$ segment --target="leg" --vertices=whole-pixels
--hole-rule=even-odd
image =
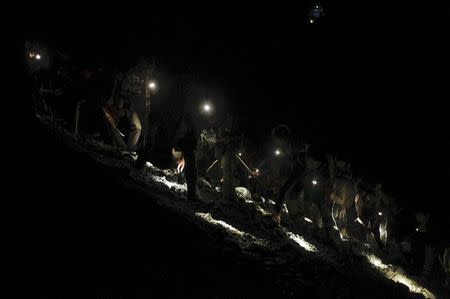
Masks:
[[[444,258],[445,276],[445,284],[446,286],[450,286],[450,247],[445,249]]]
[[[130,151],[136,151],[138,141],[141,135],[142,127],[141,122],[136,112],[132,112],[130,118],[130,130],[127,142],[127,146]]]
[[[227,147],[224,154],[222,157],[222,164],[221,162],[223,177],[223,191],[224,199],[229,200],[233,200],[234,198],[234,190],[233,177],[232,168],[233,154],[230,148]]]
[[[198,178],[197,170],[197,166],[195,152],[192,150],[191,150],[184,152],[186,164],[185,169],[185,176],[187,184],[188,194],[188,199],[191,200],[195,200],[197,196],[197,176]]]
[[[324,229],[325,237],[328,239],[333,229],[334,223],[331,213],[331,209],[330,208],[325,200],[325,196],[322,194],[317,203],[318,203],[318,207],[322,222],[322,228]]]
[[[297,182],[301,181],[303,170],[300,166],[296,166],[291,174],[287,180],[283,185],[280,190],[277,203],[276,202],[275,210],[278,214],[281,210],[281,207],[283,203],[285,195]]]
[[[424,255],[425,253],[424,260],[423,269],[422,274],[426,277],[430,277],[435,260],[436,255],[435,254],[435,248],[432,246],[428,244],[425,247]]]

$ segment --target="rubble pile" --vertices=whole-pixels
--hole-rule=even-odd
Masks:
[[[432,291],[420,286],[392,266],[384,264],[363,245],[347,242],[339,250],[332,246],[326,246],[315,240],[292,232],[278,225],[273,221],[265,203],[253,201],[250,192],[242,187],[236,188],[236,199],[232,202],[223,201],[221,192],[212,187],[205,181],[200,183],[200,201],[187,201],[186,195],[187,189],[186,184],[175,171],[159,169],[148,162],[144,173],[133,170],[134,157],[94,139],[77,137],[57,127],[61,142],[79,154],[84,155],[99,167],[107,169],[116,174],[118,182],[126,188],[136,190],[145,198],[185,219],[200,233],[208,236],[208,246],[217,250],[241,263],[250,265],[265,272],[279,288],[279,294],[288,297],[296,297],[306,290],[320,298],[379,298],[388,293],[388,297],[407,298],[437,298]],[[48,126],[49,122],[42,118],[41,122],[51,130],[56,130]]]

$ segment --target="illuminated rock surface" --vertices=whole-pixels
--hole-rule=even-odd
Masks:
[[[422,298],[422,294],[429,298],[445,298],[441,289],[425,289],[405,276],[395,275],[394,267],[385,265],[362,246],[350,243],[326,246],[315,240],[289,231],[276,225],[264,206],[242,197],[233,203],[221,201],[221,194],[215,190],[201,187],[202,202],[189,202],[185,201],[186,185],[178,183],[177,178],[170,170],[161,170],[150,165],[145,173],[134,172],[131,168],[133,159],[108,146],[91,140],[76,139],[57,128],[50,129],[43,127],[46,145],[38,152],[43,155],[36,164],[47,164],[44,174],[39,167],[31,167],[29,176],[35,180],[36,194],[49,194],[38,202],[30,201],[25,213],[27,222],[23,238],[30,243],[22,249],[24,258],[20,265],[27,271],[31,284],[39,294],[61,295],[84,294],[84,285],[96,285],[94,293],[103,296],[115,294],[151,296],[161,291],[168,296],[225,297],[229,296],[254,297],[289,297],[298,298],[307,295],[313,298]],[[238,194],[246,195],[245,190],[239,189]],[[53,156],[48,148],[59,153]],[[40,281],[48,281],[51,285],[44,284]]]

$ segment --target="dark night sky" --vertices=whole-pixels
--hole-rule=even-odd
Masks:
[[[121,14],[81,10],[70,17],[64,14],[43,18],[36,13],[30,16],[30,20],[40,20],[40,25],[25,33],[26,38],[42,39],[66,49],[71,49],[76,59],[125,68],[140,55],[152,56],[157,63],[161,84],[160,104],[169,108],[177,100],[171,93],[175,78],[180,75],[188,75],[194,78],[200,97],[207,97],[224,103],[239,114],[247,136],[260,143],[270,128],[277,123],[285,123],[291,126],[297,136],[315,143],[320,143],[343,154],[366,176],[386,182],[389,188],[406,196],[418,194],[409,187],[412,181],[430,183],[442,180],[448,175],[448,159],[445,154],[449,147],[447,99],[449,99],[448,82],[448,10],[423,3],[403,6],[371,1],[360,3],[350,3],[343,1],[325,1],[326,15],[321,24],[308,25],[306,21],[307,8],[312,3],[302,1],[297,7],[254,6],[246,9],[223,4],[192,12],[154,8],[150,11],[121,9]],[[425,195],[430,189],[424,188]]]

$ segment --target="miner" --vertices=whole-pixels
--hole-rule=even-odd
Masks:
[[[172,152],[173,156],[177,162],[177,170],[179,174],[184,171],[188,191],[187,200],[198,200],[199,198],[197,187],[198,174],[197,170],[196,151],[198,140],[197,128],[190,114],[186,113],[181,119],[178,124],[173,148]]]
[[[333,225],[331,215],[330,202],[328,201],[334,182],[334,160],[332,156],[322,151],[317,146],[309,146],[305,155],[299,154],[294,162],[295,167],[285,184],[281,188],[275,208],[274,217],[276,222],[280,222],[281,209],[287,192],[299,183],[304,188],[304,199],[306,207],[305,220],[312,223],[315,229],[321,230],[325,227],[325,231],[328,235]]]
[[[132,151],[137,151],[138,157],[135,166],[138,169],[144,169],[146,161],[150,159],[151,141],[150,130],[149,125],[150,121],[151,99],[157,88],[156,82],[152,78],[152,70],[151,66],[145,59],[141,59],[136,66],[131,69],[125,74],[121,87],[121,96],[123,100],[122,109],[124,109],[126,115],[130,123],[130,128],[127,143],[128,148]]]

